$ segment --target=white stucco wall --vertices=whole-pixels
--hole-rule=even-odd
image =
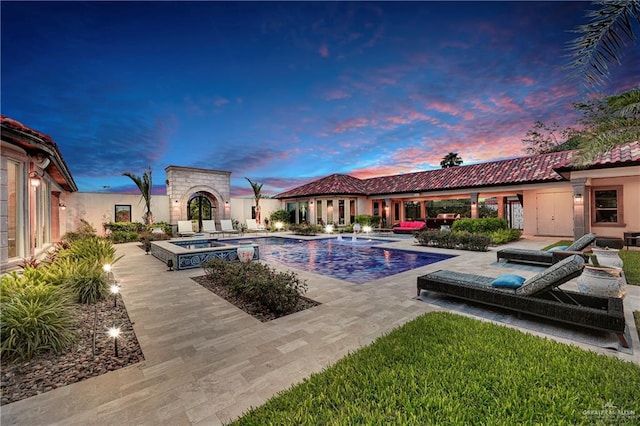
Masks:
[[[255,206],[255,200],[252,196],[251,198],[232,198],[230,203],[231,219],[237,220],[241,223],[245,223],[246,219],[251,217],[252,206]],[[268,198],[264,198],[260,200],[261,219],[261,223],[264,224],[264,219],[269,217],[272,212],[283,208],[280,200]]]
[[[83,218],[96,229],[98,235],[104,235],[103,223],[113,222],[115,218],[115,205],[131,205],[133,222],[143,222],[143,217],[145,205],[140,194],[99,193],[83,192],[77,192],[66,195],[65,201],[67,206],[63,218],[65,231],[75,231]],[[151,209],[155,222],[169,222],[169,197],[165,195],[153,195],[151,201]]]

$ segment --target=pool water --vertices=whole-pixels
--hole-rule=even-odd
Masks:
[[[347,281],[356,284],[361,284],[451,258],[456,256],[432,253],[414,252],[384,248],[375,246],[389,241],[359,238],[354,242],[347,236],[341,242],[337,238],[313,240],[299,240],[274,237],[252,238],[252,242],[258,244],[260,248],[260,259],[265,261],[276,262],[286,266]],[[225,243],[235,243],[243,240],[225,240]]]

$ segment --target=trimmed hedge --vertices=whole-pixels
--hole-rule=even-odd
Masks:
[[[314,225],[304,223],[300,224],[289,224],[289,230],[296,235],[315,235],[323,231],[322,227],[318,225]]]
[[[464,250],[475,251],[487,251],[492,239],[488,236],[483,234],[473,234],[466,232],[455,232],[439,230],[424,230],[415,233],[414,235],[417,240],[419,245],[433,247]]]
[[[454,222],[451,228],[452,231],[465,231],[473,234],[480,233],[490,234],[490,233],[508,228],[508,224],[506,220],[502,218],[483,218],[479,219],[459,219]]]

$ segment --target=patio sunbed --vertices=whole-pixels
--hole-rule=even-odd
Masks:
[[[179,236],[192,236],[196,233],[193,230],[192,220],[186,220],[184,221],[178,221],[178,232]]]
[[[226,234],[238,234],[241,232],[233,228],[232,220],[228,219],[222,219],[221,221],[220,219],[221,229],[221,233]]]
[[[246,219],[247,231],[250,232],[256,232],[254,233],[261,232],[265,232],[265,234],[268,234],[268,230],[262,226],[263,225],[258,226],[255,219]]]
[[[215,220],[202,220],[202,231],[203,233],[207,233],[211,236],[216,236],[214,235],[222,234],[223,231],[218,231],[216,227]]]
[[[548,251],[527,249],[509,248],[502,249],[497,252],[497,260],[504,259],[509,262],[524,263],[532,263],[549,265],[554,264],[567,257],[577,254],[581,252],[596,240],[596,235],[592,233],[588,233],[576,240],[564,250]]]
[[[422,290],[432,291],[456,298],[518,312],[582,327],[616,333],[623,347],[628,347],[625,335],[625,323],[622,299],[597,297],[571,291],[559,290],[558,286],[580,275],[584,266],[584,259],[578,255],[572,255],[553,265],[535,276],[524,281],[522,285],[514,289],[493,287],[494,278],[471,274],[440,270],[417,278],[417,292],[419,297]]]

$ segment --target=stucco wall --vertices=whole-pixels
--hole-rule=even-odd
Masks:
[[[255,204],[254,198],[232,198],[230,203],[231,211],[231,218],[237,220],[241,223],[245,223],[246,219],[251,217],[251,212],[252,208]],[[264,219],[269,217],[272,212],[283,208],[280,200],[268,198],[264,198],[260,200],[261,219],[261,223],[264,224]]]
[[[113,222],[115,218],[115,205],[131,205],[133,222],[143,222],[143,217],[145,206],[140,194],[97,193],[81,192],[67,194],[65,201],[67,207],[61,219],[64,231],[73,231],[77,229],[82,218],[94,227],[99,235],[104,235],[103,223]],[[169,197],[165,195],[153,195],[151,201],[151,209],[155,222],[169,222]]]
[[[602,226],[592,225],[591,229],[596,235],[618,237],[622,238],[625,232],[640,232],[640,176],[632,176],[628,177],[606,178],[593,178],[591,181],[591,187],[622,186],[623,196],[623,214],[624,226]]]

